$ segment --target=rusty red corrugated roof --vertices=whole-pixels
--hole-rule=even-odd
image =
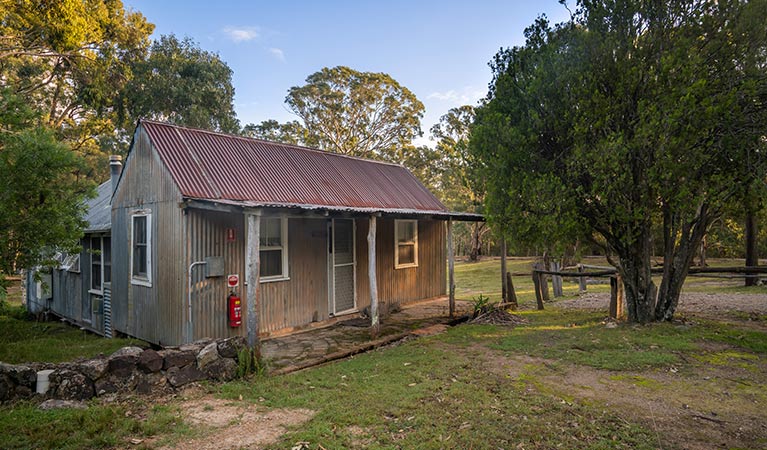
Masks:
[[[304,205],[392,210],[438,211],[446,212],[447,208],[404,167],[399,165],[347,156],[319,150],[167,124],[142,119],[139,124],[147,133],[153,145],[185,198],[197,199],[239,201],[253,204]]]

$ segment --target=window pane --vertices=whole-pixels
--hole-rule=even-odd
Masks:
[[[278,276],[282,275],[282,250],[268,250],[266,251],[260,251],[260,276],[263,277]]]
[[[261,225],[260,239],[259,240],[261,246],[281,246],[281,218],[262,218]]]
[[[147,240],[146,238],[147,234],[146,227],[146,216],[135,216],[134,219],[134,242],[141,244],[146,244]]]
[[[398,251],[398,265],[415,264],[415,246],[412,244],[400,244],[397,249]]]
[[[415,228],[416,222],[408,221],[398,221],[397,224],[397,242],[413,242],[415,237]]]
[[[101,266],[99,262],[97,262],[97,258],[101,257],[98,255],[92,255],[92,258],[94,258],[93,262],[91,266],[91,288],[97,290],[101,290]]]
[[[104,238],[103,240],[103,244],[102,253],[103,257],[102,259],[105,265],[106,264],[111,264],[111,239],[109,238]]]
[[[99,255],[101,250],[101,238],[91,238],[91,253],[94,254]]]

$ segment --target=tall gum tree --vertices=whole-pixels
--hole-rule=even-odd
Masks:
[[[767,1],[695,1],[581,0],[569,21],[552,27],[543,17],[526,30],[526,45],[499,51],[491,63],[494,76],[486,102],[478,109],[469,149],[482,161],[488,184],[487,203],[489,220],[500,222],[518,239],[540,242],[571,241],[582,235],[607,248],[624,281],[629,321],[641,322],[672,319],[691,261],[706,230],[729,203],[743,200],[737,187],[742,178],[764,179],[764,161],[747,157],[764,152],[767,82],[765,75],[767,48]],[[663,276],[659,287],[652,281],[652,223],[661,223],[663,239]]]

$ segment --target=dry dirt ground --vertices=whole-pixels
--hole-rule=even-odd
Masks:
[[[522,367],[535,368],[538,387],[579,401],[593,402],[624,413],[626,418],[643,423],[656,434],[659,448],[671,446],[689,449],[734,448],[767,448],[767,396],[763,388],[767,383],[767,361],[758,359],[740,360],[742,354],[723,344],[718,344],[717,348],[705,349],[726,354],[732,352],[733,357],[717,364],[695,363],[695,369],[684,373],[673,370],[657,370],[632,373],[617,373],[580,366],[563,366],[540,360],[523,361],[519,358],[505,358],[497,354],[489,362],[490,366],[502,371],[518,370]],[[688,292],[682,294],[678,308],[678,315],[715,319],[750,329],[767,330],[767,294],[721,293]],[[594,309],[608,311],[609,293],[585,293],[576,298],[556,301],[557,307],[568,309]]]
[[[734,312],[749,314],[767,314],[767,290],[762,294],[685,292],[681,294],[677,312],[685,314],[712,316],[722,313],[730,314]],[[609,305],[609,293],[584,293],[575,298],[555,301],[556,306],[563,308],[584,309],[607,309]]]
[[[217,399],[207,396],[200,396],[183,401],[180,406],[183,412],[185,421],[197,429],[201,437],[180,441],[173,447],[165,447],[165,449],[218,450],[250,448],[255,449],[274,443],[291,427],[308,421],[315,415],[314,411],[303,409],[266,409],[250,403]]]

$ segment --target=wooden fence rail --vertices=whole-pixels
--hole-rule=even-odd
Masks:
[[[538,310],[544,309],[544,302],[549,300],[548,284],[547,275],[555,277],[566,277],[579,278],[579,290],[584,293],[586,289],[585,277],[609,277],[611,289],[609,312],[610,316],[615,319],[622,318],[625,312],[625,306],[622,280],[616,269],[609,269],[602,266],[590,266],[578,264],[576,272],[543,269],[541,263],[536,263],[533,269],[532,274]],[[733,266],[729,267],[692,267],[688,269],[688,275],[717,278],[737,278],[754,277],[760,274],[767,274],[767,266]],[[663,273],[663,267],[656,267],[651,269],[651,273]],[[606,269],[597,271],[585,272],[584,268]],[[734,275],[714,275],[716,274],[736,274]]]

